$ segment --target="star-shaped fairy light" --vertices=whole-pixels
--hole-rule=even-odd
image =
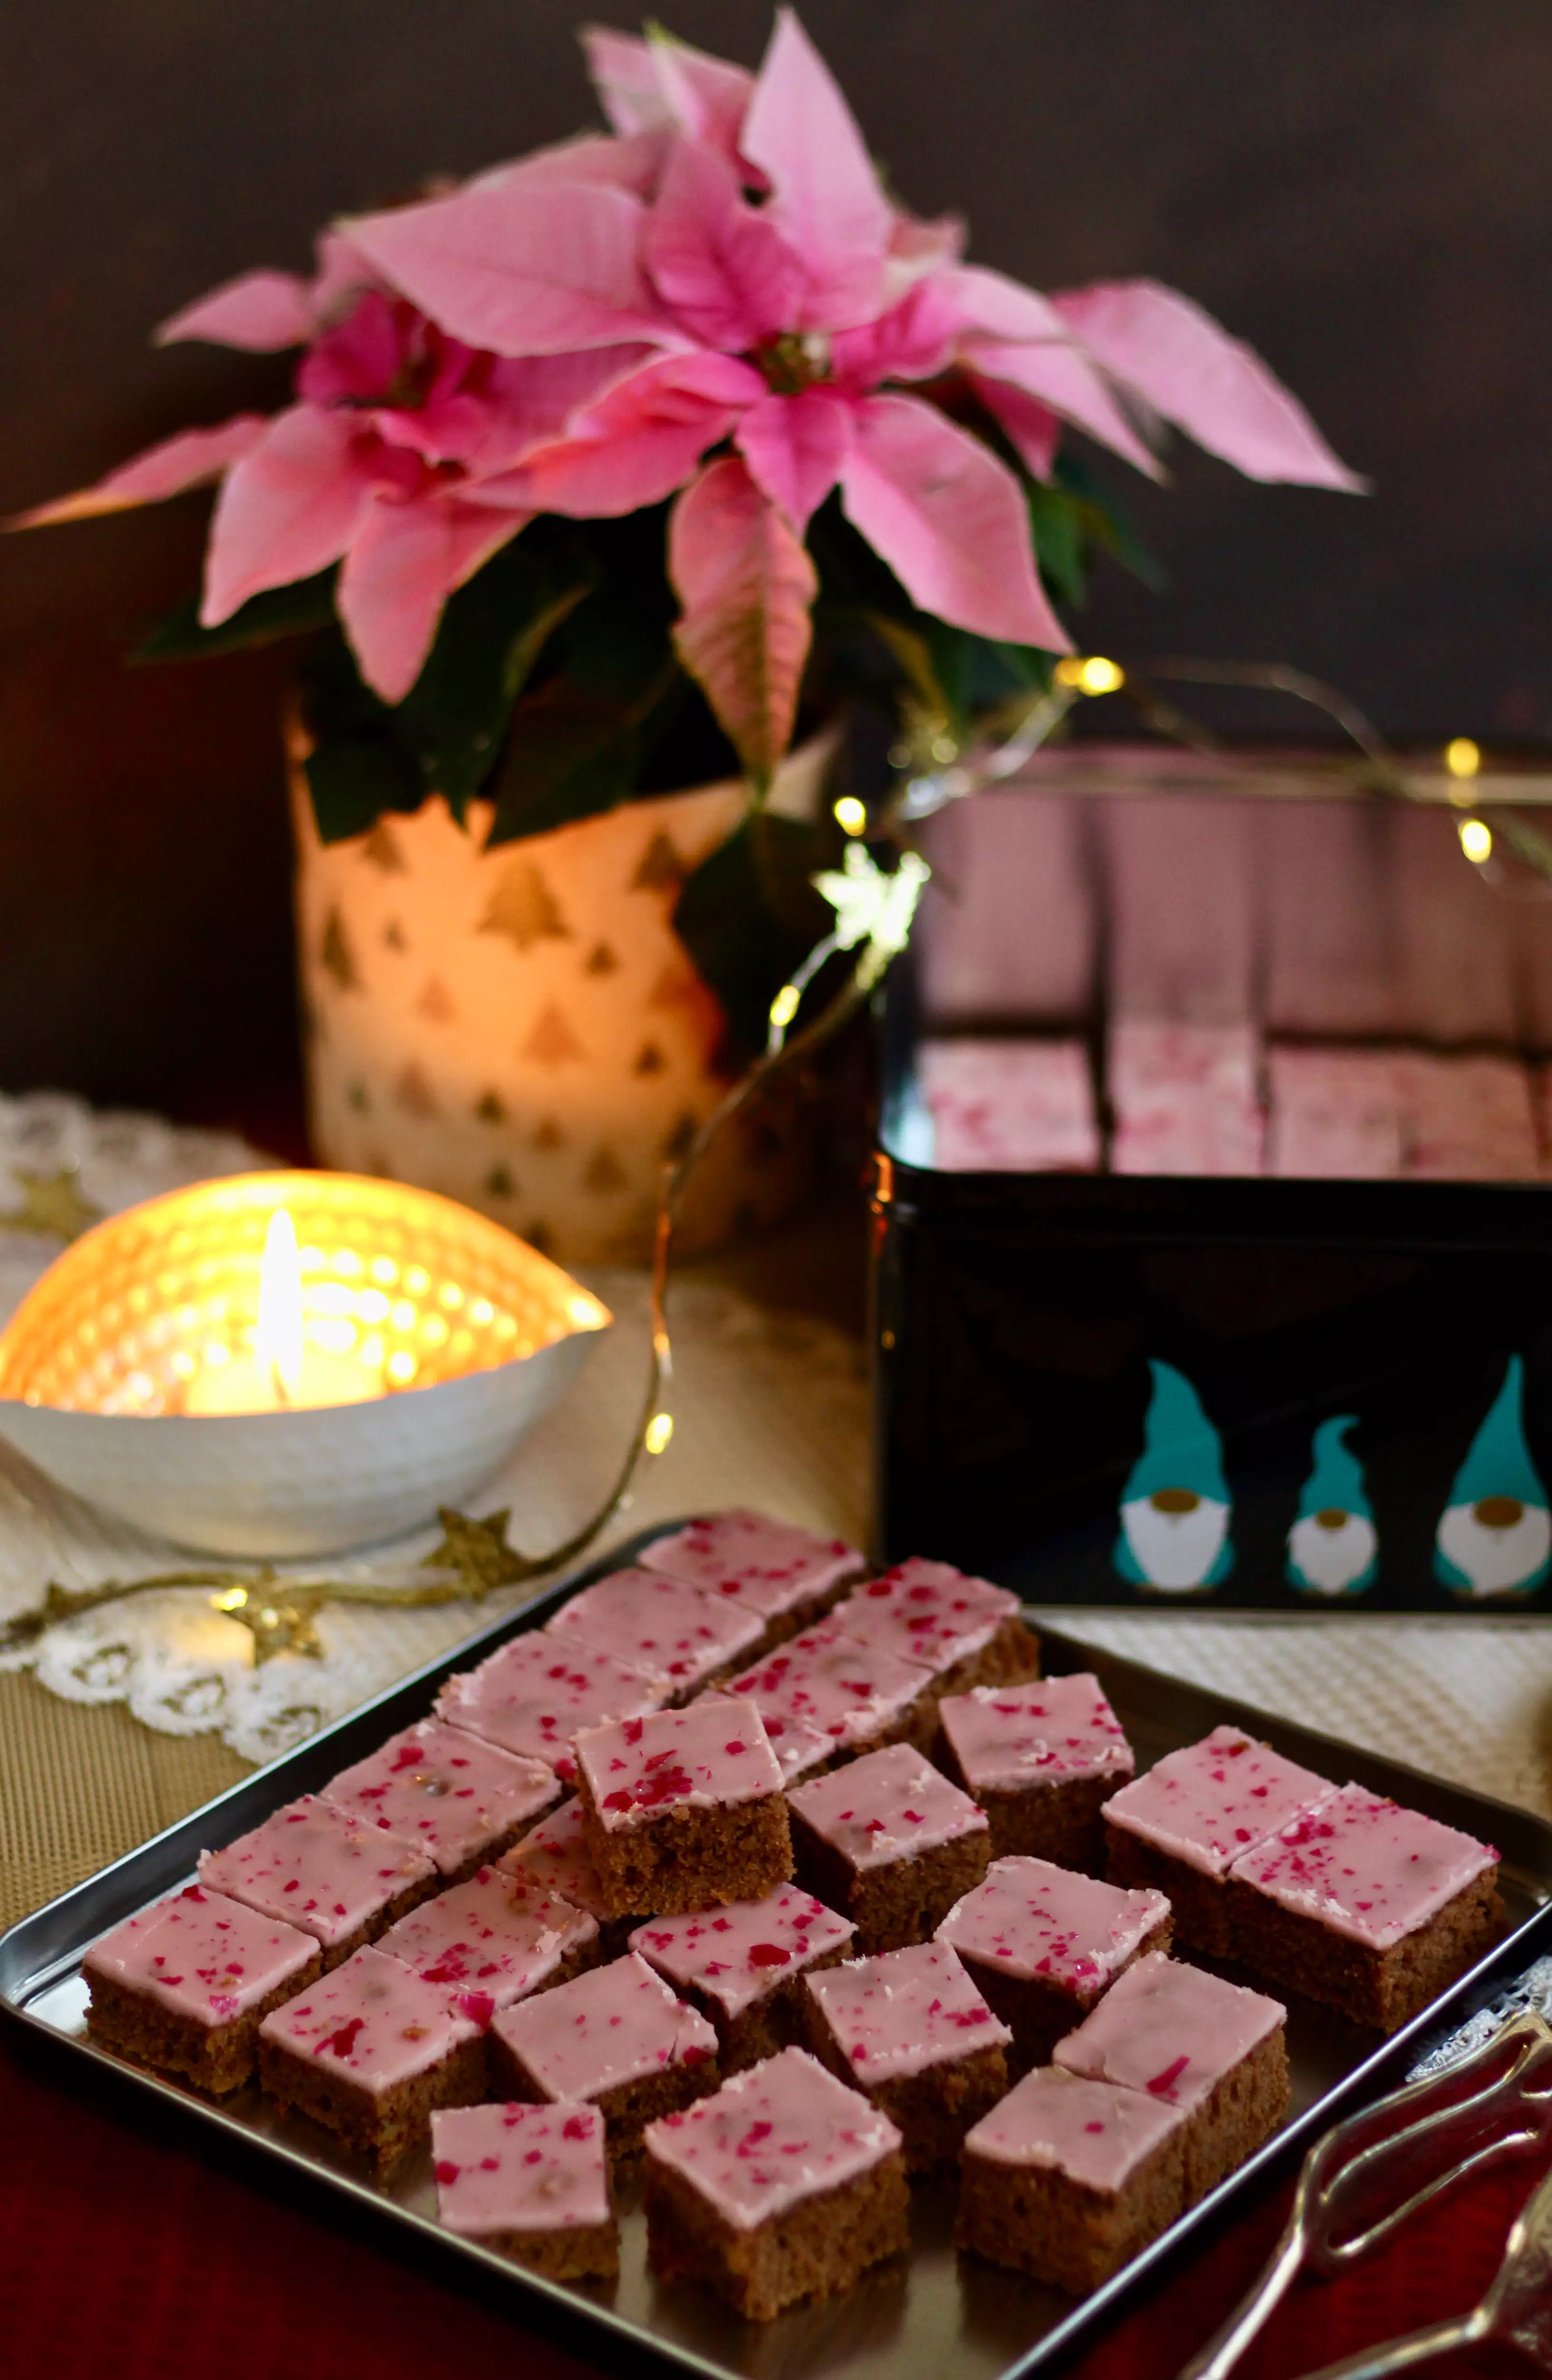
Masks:
[[[863,941],[871,944],[884,965],[905,947],[919,896],[931,873],[927,863],[912,851],[902,852],[896,869],[886,874],[859,841],[847,844],[841,870],[821,871],[813,878],[814,886],[836,912],[836,923],[830,940],[834,949],[851,950]]]

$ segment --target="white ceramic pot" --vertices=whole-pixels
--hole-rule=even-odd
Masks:
[[[644,1261],[650,1248],[661,1173],[727,1088],[715,1064],[722,1014],[670,922],[681,882],[739,823],[745,794],[735,783],[630,803],[597,818],[486,852],[491,807],[471,804],[466,831],[436,795],[411,815],[385,814],[367,835],[326,846],[319,840],[301,769],[306,745],[294,731],[291,747],[297,914],[312,1143],[322,1164],[419,1184],[485,1211],[564,1263]],[[682,1246],[703,1248],[784,1213],[808,1178],[811,1132],[799,1104],[780,1097],[733,1121],[703,1164],[685,1212]],[[816,802],[831,748],[819,739],[792,757],[777,779],[772,806],[797,816]]]

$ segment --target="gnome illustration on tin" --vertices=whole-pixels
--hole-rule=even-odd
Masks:
[[[1458,1474],[1437,1531],[1434,1569],[1439,1582],[1464,1598],[1531,1594],[1552,1571],[1552,1524],[1546,1491],[1534,1463],[1522,1428],[1522,1361],[1517,1354],[1510,1359],[1502,1388],[1476,1434]]]
[[[1121,1532],[1112,1556],[1116,1571],[1134,1585],[1163,1593],[1187,1593],[1215,1586],[1230,1574],[1234,1556],[1229,1535],[1231,1506],[1223,1470],[1220,1440],[1190,1381],[1169,1364],[1151,1360],[1152,1393],[1145,1423],[1145,1447],[1126,1483],[1120,1507]]]
[[[1348,1415],[1327,1420],[1313,1434],[1311,1470],[1301,1493],[1298,1513],[1287,1540],[1286,1578],[1300,1592],[1329,1597],[1360,1595],[1374,1584],[1377,1573],[1377,1534],[1366,1491],[1363,1464],[1345,1443],[1346,1433],[1354,1427],[1358,1416]]]

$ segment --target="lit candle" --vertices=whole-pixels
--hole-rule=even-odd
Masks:
[[[270,1219],[261,1269],[259,1301],[250,1350],[233,1350],[218,1342],[205,1348],[203,1363],[188,1381],[182,1408],[188,1415],[207,1417],[322,1408],[363,1402],[385,1393],[382,1368],[307,1344],[300,1258],[293,1220],[287,1208],[278,1208]]]

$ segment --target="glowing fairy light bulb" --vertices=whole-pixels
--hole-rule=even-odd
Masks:
[[[1491,856],[1494,839],[1490,828],[1481,820],[1473,817],[1461,820],[1458,831],[1461,847],[1467,859],[1474,864],[1485,862]]]

